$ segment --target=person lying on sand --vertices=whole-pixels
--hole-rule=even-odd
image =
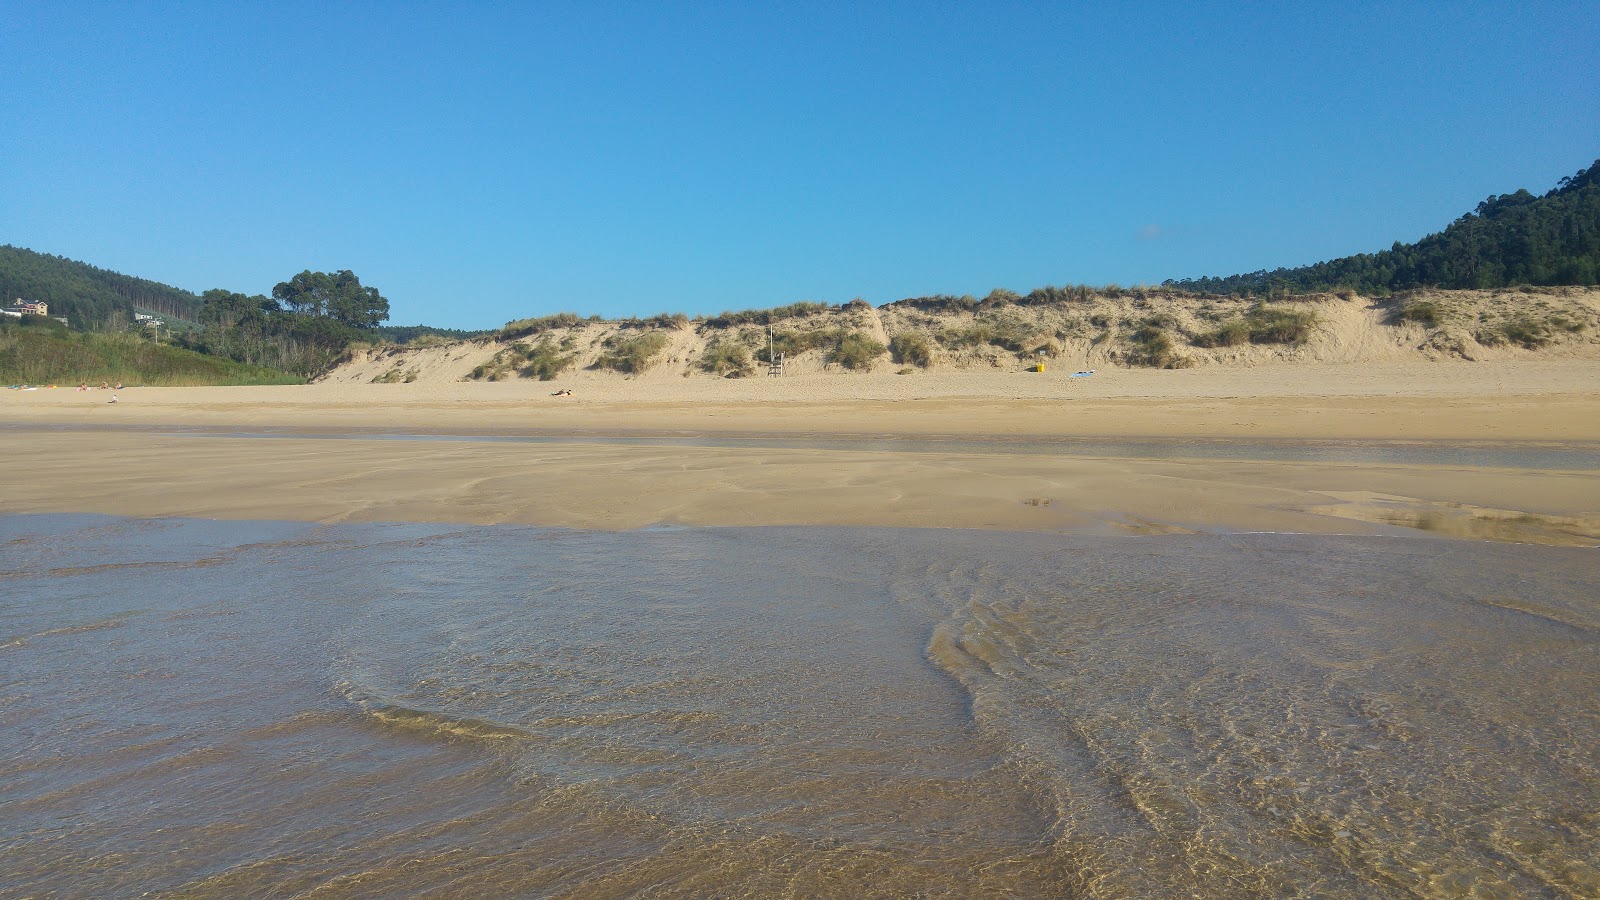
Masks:
[[[569,389],[563,389],[552,393],[551,396],[571,396],[573,392]]]

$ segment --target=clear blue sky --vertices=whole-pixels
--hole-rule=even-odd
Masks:
[[[1314,262],[1436,232],[1490,193],[1545,189],[1600,157],[1600,11],[1595,3],[1199,4],[823,3],[185,4],[0,3],[0,240],[199,291],[215,286],[261,294],[300,270],[351,269],[390,298],[393,322],[481,328],[562,309],[610,316],[763,307],[803,300],[887,302],[909,296],[1084,282],[1128,284]]]

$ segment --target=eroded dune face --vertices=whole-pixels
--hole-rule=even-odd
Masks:
[[[772,322],[770,347],[785,354],[785,374],[915,374],[927,371],[1018,371],[1041,362],[1048,368],[1251,366],[1278,363],[1377,363],[1454,359],[1492,361],[1600,357],[1600,291],[1576,287],[1523,291],[1418,291],[1380,300],[1347,294],[1321,294],[1266,303],[1232,297],[1208,297],[1150,288],[1040,305],[899,302],[875,309],[864,304],[821,310]],[[769,326],[705,321],[638,323],[582,321],[554,325],[507,340],[472,341],[424,347],[382,347],[359,350],[322,380],[335,383],[432,383],[461,381],[721,378],[738,365],[717,364],[715,347],[738,347],[744,375],[765,374]],[[653,345],[641,365],[617,365],[618,350],[646,338]],[[865,358],[840,353],[839,341],[854,335],[868,350]]]

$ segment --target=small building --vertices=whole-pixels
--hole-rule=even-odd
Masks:
[[[19,317],[23,315],[31,315],[48,316],[48,305],[42,302],[32,303],[24,302],[19,298],[15,304],[4,308],[3,313]]]

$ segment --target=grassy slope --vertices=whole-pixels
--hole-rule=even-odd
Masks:
[[[293,375],[155,343],[133,334],[77,333],[61,328],[0,323],[0,383],[63,384],[114,382],[158,386],[268,384],[303,383],[303,379]]]

